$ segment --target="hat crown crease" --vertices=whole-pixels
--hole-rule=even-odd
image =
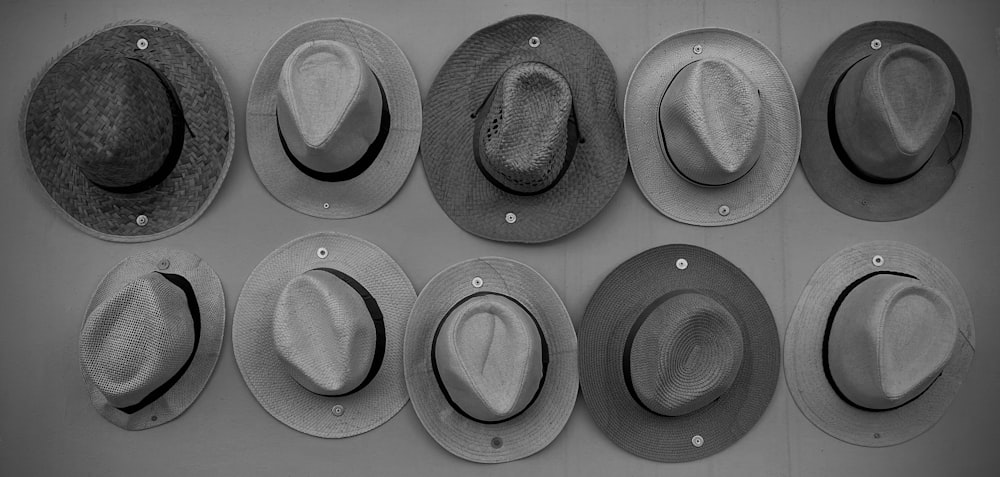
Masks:
[[[321,270],[310,270],[290,280],[283,289],[276,303],[273,333],[274,344],[279,358],[285,363],[292,378],[311,392],[323,395],[341,395],[356,389],[367,377],[373,361],[376,347],[377,331],[363,298],[348,284],[331,273]]]
[[[525,62],[510,67],[501,75],[481,129],[478,133],[483,153],[483,166],[488,174],[510,189],[525,193],[537,192],[549,186],[556,180],[566,160],[567,138],[567,127],[572,111],[572,95],[568,82],[559,72],[546,65],[536,62]]]
[[[930,386],[950,359],[958,336],[957,321],[951,304],[944,295],[912,278],[892,275],[877,275],[866,280],[850,291],[838,310],[829,337],[828,359],[831,375],[841,393],[852,402],[865,408],[878,410],[897,407],[916,397]]]
[[[105,58],[77,67],[63,84],[58,112],[58,121],[67,139],[66,144],[77,167],[92,183],[109,188],[124,188],[142,183],[156,174],[166,162],[173,140],[174,122],[169,93],[154,71],[140,60],[119,57]]]
[[[496,421],[505,419],[522,411],[534,396],[540,384],[542,370],[540,337],[531,317],[515,303],[505,297],[488,296],[473,298],[460,306],[447,317],[435,350],[440,377],[451,399],[466,414],[483,421]]]
[[[887,180],[903,179],[913,174],[925,164],[944,135],[955,104],[955,85],[947,65],[934,53],[917,45],[903,43],[886,48],[855,64],[845,75],[837,94],[835,108],[836,125],[841,143],[851,162],[863,173],[876,179]]]
[[[720,304],[710,297],[692,292],[685,292],[669,298],[651,311],[637,331],[630,350],[630,371],[633,389],[643,405],[655,413],[667,416],[679,416],[693,412],[709,404],[724,394],[735,380],[743,360],[743,346],[742,333],[734,317]]]
[[[750,78],[738,67],[725,60],[712,58],[693,62],[680,70],[666,90],[660,104],[660,125],[670,162],[688,180],[701,185],[715,186],[728,184],[742,177],[755,165],[763,150],[765,133],[764,109],[758,89]]]
[[[184,365],[193,351],[195,338],[194,325],[186,294],[158,273],[147,273],[128,283],[94,308],[87,318],[81,332],[79,345],[83,370],[97,388],[114,407],[121,408],[137,404],[146,396],[173,377]]]
[[[337,41],[327,40],[314,40],[299,45],[286,59],[279,75],[277,115],[281,133],[289,150],[298,160],[311,169],[322,172],[337,172],[351,166],[364,155],[379,134],[382,112],[382,96],[377,80],[359,50]]]

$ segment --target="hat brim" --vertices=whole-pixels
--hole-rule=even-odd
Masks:
[[[580,374],[582,394],[592,416],[600,429],[618,446],[637,456],[661,462],[685,462],[700,459],[721,451],[740,439],[755,425],[769,404],[775,389],[780,366],[780,344],[771,309],[760,291],[739,268],[713,252],[691,245],[675,244],[657,247],[638,254],[621,264],[604,279],[587,306],[580,331]],[[622,364],[628,336],[635,322],[649,304],[665,294],[687,290],[712,297],[728,310],[738,323],[744,340],[742,365],[730,388],[714,402],[684,416],[668,417],[649,412],[632,397],[627,387]],[[682,271],[676,265],[678,259],[687,260],[687,267]],[[692,444],[695,435],[703,438],[700,448]]]
[[[235,145],[235,124],[229,95],[222,78],[203,48],[178,28],[163,22],[131,20],[110,25],[72,45],[51,62],[34,81],[23,103],[19,125],[22,150],[31,174],[36,178],[57,212],[80,230],[104,240],[120,242],[138,242],[158,239],[176,233],[190,225],[203,214],[218,191],[228,171]],[[90,182],[76,166],[64,127],[56,124],[60,108],[65,106],[58,92],[72,76],[68,72],[89,61],[91,57],[107,55],[135,58],[153,67],[171,83],[180,101],[187,129],[177,164],[162,182],[142,192],[127,194],[109,192]],[[139,49],[136,45],[139,39],[147,39],[148,48]],[[149,220],[143,226],[136,223],[141,214]]]
[[[250,157],[258,177],[267,190],[279,201],[292,209],[311,216],[336,219],[357,217],[376,211],[392,199],[407,179],[418,151],[422,127],[420,94],[414,73],[402,50],[390,37],[371,26],[351,19],[333,18],[309,21],[296,26],[278,38],[262,59],[251,84],[246,115],[248,148]],[[287,156],[281,142],[276,118],[279,77],[286,58],[300,45],[315,40],[339,41],[360,51],[366,64],[374,73],[383,87],[391,119],[391,126],[382,149],[369,167],[354,179],[332,182],[315,179],[301,172]]]
[[[577,229],[597,215],[618,190],[627,168],[625,143],[616,101],[616,76],[610,60],[595,39],[578,27],[562,20],[540,15],[525,15],[513,17],[479,30],[463,42],[448,59],[437,75],[428,95],[421,150],[423,164],[430,187],[437,202],[453,222],[468,233],[494,241],[536,243],[556,239]],[[473,151],[475,113],[501,76],[511,66],[522,62],[541,62],[561,73],[570,86],[579,131],[584,140],[577,147],[571,163],[555,186],[541,194],[525,196],[510,194],[494,186],[476,166]],[[514,213],[517,221],[510,224],[504,219],[508,213]],[[529,40],[533,37],[540,39],[537,47],[530,47]]]
[[[799,110],[794,86],[779,59],[762,43],[738,32],[717,28],[702,28],[671,35],[654,46],[642,57],[632,74],[626,91],[624,125],[630,161],[635,178],[644,196],[660,212],[673,220],[698,226],[717,226],[733,224],[749,219],[762,212],[782,194],[791,178],[798,160],[801,135]],[[708,187],[690,182],[677,172],[666,153],[660,129],[660,103],[667,86],[677,73],[688,64],[705,58],[721,58],[736,66],[748,76],[761,93],[765,133],[764,144],[758,160],[746,175],[728,185]],[[727,215],[719,213],[722,206],[730,208]],[[695,54],[693,48],[701,44],[701,54]]]
[[[404,406],[408,399],[403,372],[402,352],[407,318],[416,298],[413,286],[399,265],[379,247],[362,239],[344,234],[324,232],[300,237],[278,248],[261,261],[248,278],[237,302],[233,323],[233,346],[238,367],[249,389],[264,409],[282,423],[303,433],[326,438],[350,437],[372,430],[390,419]],[[348,396],[332,397],[315,394],[296,382],[279,356],[274,344],[273,327],[275,306],[283,287],[294,277],[317,268],[331,268],[347,274],[362,285],[375,299],[382,313],[385,327],[385,348],[383,361],[375,377],[364,387]],[[336,415],[330,410],[337,405],[343,406],[343,415]],[[320,258],[318,252],[321,247],[327,250],[325,258]]]
[[[226,314],[223,289],[219,278],[209,264],[194,254],[182,250],[154,249],[135,254],[126,258],[108,272],[91,298],[85,316],[89,316],[97,306],[106,301],[128,283],[143,275],[153,272],[159,272],[179,275],[189,282],[197,299],[201,321],[200,339],[192,360],[184,374],[162,396],[146,406],[131,414],[123,412],[110,403],[95,384],[83,373],[93,405],[104,418],[123,429],[132,430],[142,430],[164,424],[178,417],[194,402],[206,385],[217,363],[224,337]]]
[[[473,462],[488,463],[508,462],[529,456],[545,448],[563,429],[574,407],[579,383],[576,364],[577,344],[575,332],[568,313],[557,293],[543,277],[528,266],[510,259],[495,257],[483,257],[458,263],[438,273],[423,289],[409,318],[404,353],[406,381],[415,412],[426,430],[439,444],[454,455]],[[542,388],[532,404],[516,417],[500,423],[488,424],[473,421],[452,408],[437,381],[432,365],[434,335],[439,323],[454,305],[469,295],[485,292],[497,293],[513,298],[535,317],[548,347],[549,359]],[[482,286],[477,288],[472,283],[474,277],[482,278]]]
[[[959,282],[945,266],[922,250],[904,243],[889,241],[874,241],[855,245],[838,252],[821,265],[806,285],[790,320],[785,337],[784,360],[786,383],[796,405],[811,422],[826,433],[845,442],[861,446],[882,447],[903,443],[930,429],[943,415],[955,396],[972,361],[975,345],[972,312],[966,296]],[[957,318],[959,334],[952,357],[939,376],[929,388],[913,400],[899,408],[875,412],[862,410],[841,399],[827,379],[823,365],[823,341],[832,308],[844,289],[865,276],[877,272],[896,272],[912,276],[944,294],[952,304]],[[875,266],[872,259],[877,255],[883,256],[883,265]]]
[[[948,191],[964,161],[971,136],[972,108],[969,88],[966,76],[957,56],[943,40],[925,29],[905,23],[880,21],[862,24],[842,34],[821,56],[808,81],[802,97],[803,142],[801,160],[806,177],[817,195],[830,206],[852,217],[872,221],[894,221],[914,216],[928,209]],[[874,52],[870,45],[874,39],[880,40],[883,49],[901,43],[915,44],[930,50],[940,57],[950,70],[955,87],[955,102],[954,113],[943,138],[928,161],[915,175],[899,183],[881,184],[869,182],[851,172],[844,162],[849,159],[838,154],[830,130],[834,127],[830,100],[835,87],[851,66]]]

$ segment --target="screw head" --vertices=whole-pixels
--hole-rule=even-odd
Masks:
[[[877,432],[873,434],[873,436],[875,439],[879,439],[881,437],[879,432],[878,434]]]
[[[328,251],[325,247],[321,247],[317,249],[317,256],[322,259],[326,258],[328,255]]]
[[[508,212],[505,216],[505,220],[507,223],[512,224],[516,222],[517,218],[516,214],[512,212]]]
[[[323,206],[324,209],[328,209],[330,208],[330,204],[328,203],[324,203]]]
[[[494,437],[491,441],[491,446],[496,449],[498,449],[502,447],[503,446],[503,442],[502,438],[498,437]]]
[[[472,281],[472,286],[476,288],[478,288],[482,287],[484,283],[482,278],[480,277],[474,277]]]
[[[703,437],[699,435],[694,435],[691,440],[692,444],[696,447],[700,447],[704,445],[704,441]]]
[[[692,50],[694,54],[699,55],[703,52],[703,48],[702,45],[698,44],[693,47]]]
[[[158,417],[154,415],[155,416],[151,416],[150,419],[152,421],[157,421]]]
[[[141,38],[137,40],[136,45],[140,50],[145,50],[148,46],[148,42],[145,38]]]
[[[871,40],[870,45],[871,49],[875,50],[879,50],[882,46],[882,42],[878,39],[875,39]]]
[[[725,216],[729,215],[730,212],[730,208],[726,205],[721,205],[718,210],[718,212],[721,216]]]
[[[170,264],[169,260],[165,258],[159,262],[157,266],[159,270],[165,270],[169,268]]]
[[[342,416],[344,412],[344,410],[343,406],[338,404],[339,405],[334,405],[332,409],[332,413],[336,416]]]
[[[872,264],[877,267],[883,266],[884,262],[884,258],[880,255],[875,255],[872,259]]]
[[[148,221],[148,217],[145,215],[138,215],[136,219],[136,224],[141,227],[147,225]]]
[[[532,36],[529,40],[529,46],[533,48],[537,48],[540,44],[540,39],[536,36]]]
[[[676,261],[676,264],[675,264],[678,269],[683,270],[687,268],[688,264],[687,260],[683,258],[681,258]]]

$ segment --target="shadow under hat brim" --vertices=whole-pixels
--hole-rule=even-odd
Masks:
[[[526,265],[509,259],[497,257],[483,257],[458,263],[438,273],[423,289],[411,314],[407,328],[404,358],[407,385],[415,412],[426,430],[439,444],[454,455],[473,462],[488,463],[508,462],[529,456],[543,449],[557,437],[567,422],[575,404],[579,383],[577,371],[577,344],[575,332],[569,315],[557,293],[541,275]],[[542,388],[532,404],[520,414],[504,422],[489,424],[474,421],[464,416],[451,406],[438,383],[432,365],[434,335],[440,322],[454,305],[470,295],[484,292],[506,295],[521,304],[535,319],[547,344],[549,359]],[[474,277],[482,278],[482,286],[477,288],[472,283]]]
[[[637,456],[661,462],[685,462],[703,458],[723,450],[741,438],[754,426],[766,409],[775,391],[780,365],[780,344],[771,309],[760,291],[740,269],[715,253],[696,246],[676,244],[650,249],[631,258],[620,265],[605,278],[587,306],[580,331],[580,376],[582,393],[591,415],[600,429],[618,446]],[[628,390],[624,376],[623,359],[628,336],[635,322],[649,304],[667,293],[691,291],[709,296],[726,308],[739,325],[743,338],[743,359],[738,374],[729,389],[714,402],[686,415],[671,417],[655,414],[638,403]],[[688,262],[685,270],[677,269],[676,261],[683,258]],[[703,437],[702,447],[692,445],[694,435]]]
[[[325,232],[300,237],[278,248],[261,261],[248,278],[237,302],[233,323],[233,346],[238,367],[249,389],[264,409],[279,421],[298,431],[318,437],[331,438],[349,437],[369,431],[388,421],[404,406],[408,399],[403,371],[402,352],[407,319],[416,297],[413,286],[399,265],[379,247],[362,239],[344,234]],[[311,392],[294,380],[276,350],[273,335],[274,310],[280,294],[289,281],[302,273],[319,268],[328,268],[340,271],[357,281],[374,297],[383,316],[385,328],[385,348],[382,363],[376,375],[366,386],[348,395],[337,397],[322,396]],[[335,405],[343,406],[343,415],[337,416],[331,411]],[[327,250],[326,258],[320,258],[318,252],[321,247]]]
[[[178,417],[194,402],[206,385],[217,363],[224,337],[226,314],[223,289],[219,278],[207,262],[194,254],[180,250],[152,249],[128,257],[111,269],[101,282],[91,299],[85,316],[90,316],[96,307],[107,300],[129,283],[141,276],[153,272],[179,275],[190,283],[198,302],[201,328],[199,341],[192,360],[184,374],[160,397],[146,406],[131,414],[127,414],[109,403],[98,387],[83,373],[93,405],[102,416],[119,427],[129,430],[142,430],[164,424]]]
[[[944,41],[932,33],[917,26],[904,23],[879,21],[862,24],[842,34],[822,55],[811,75],[802,96],[803,139],[801,161],[807,179],[819,197],[832,207],[852,217],[872,221],[894,221],[914,216],[928,209],[947,192],[964,160],[971,136],[972,107],[970,93],[965,73],[956,55]],[[942,59],[950,71],[955,87],[955,112],[961,120],[961,144],[947,144],[948,132],[925,165],[912,177],[897,183],[883,184],[869,182],[856,175],[846,166],[835,148],[830,128],[835,128],[830,116],[832,95],[835,87],[846,72],[860,60],[874,53],[870,42],[879,39],[883,49],[902,43],[915,44],[932,51]],[[958,147],[955,152],[948,149]]]
[[[734,31],[716,28],[702,28],[679,33],[666,38],[651,48],[638,63],[630,78],[626,92],[624,125],[630,161],[635,178],[644,196],[660,212],[673,220],[698,226],[717,226],[733,224],[749,219],[764,211],[782,194],[791,178],[798,160],[801,135],[799,110],[794,86],[780,61],[765,45],[750,37]],[[744,176],[729,184],[720,186],[702,186],[689,181],[677,172],[666,153],[660,128],[660,103],[668,85],[680,70],[692,62],[711,58],[724,59],[737,67],[746,74],[761,93],[765,132],[764,145],[756,164]],[[723,216],[719,211],[721,206],[727,206],[730,212]],[[692,48],[701,44],[701,54],[695,54]]]
[[[562,20],[540,15],[527,15],[513,17],[478,31],[463,42],[448,59],[437,75],[428,95],[421,154],[429,185],[437,202],[453,222],[468,233],[495,241],[535,243],[553,240],[576,230],[598,214],[618,190],[627,168],[625,141],[616,102],[616,76],[610,60],[595,39],[578,27]],[[555,186],[541,194],[525,196],[506,193],[491,183],[477,167],[473,152],[475,114],[506,69],[521,62],[540,62],[559,72],[569,84],[580,135],[585,141],[578,144],[572,162]],[[516,222],[508,223],[505,219],[507,212],[516,214]],[[532,48],[528,43],[532,37],[539,37],[539,46]]]
[[[299,212],[320,218],[348,218],[362,216],[375,211],[390,201],[403,185],[411,170],[420,144],[422,114],[419,90],[414,73],[402,50],[390,37],[371,26],[351,19],[332,18],[309,21],[296,26],[281,36],[264,55],[251,84],[246,114],[248,147],[251,160],[258,177],[265,187],[278,201]],[[300,171],[288,157],[282,145],[276,118],[279,77],[286,59],[299,45],[315,40],[339,41],[360,51],[366,64],[378,78],[388,103],[391,126],[383,146],[371,165],[358,176],[348,180],[331,182],[315,179]]]
[[[811,422],[826,433],[847,443],[870,447],[883,447],[903,443],[930,429],[943,415],[954,398],[972,361],[975,345],[972,312],[966,296],[958,281],[945,266],[922,250],[904,243],[888,241],[877,241],[854,245],[835,254],[819,267],[805,287],[791,318],[785,335],[784,354],[786,383],[796,405]],[[823,362],[823,341],[832,308],[845,288],[875,271],[902,273],[915,277],[924,284],[944,294],[952,304],[957,320],[959,335],[951,358],[938,377],[928,389],[908,403],[895,409],[875,412],[863,410],[853,406],[839,397],[825,374]],[[877,255],[883,256],[883,265],[875,266],[872,259]]]
[[[235,145],[235,124],[229,95],[221,76],[209,59],[205,50],[178,28],[163,22],[130,20],[112,25],[78,41],[53,60],[34,81],[24,101],[19,125],[23,153],[30,171],[37,179],[58,213],[80,230],[104,240],[120,242],[138,242],[158,239],[176,233],[190,225],[204,212],[217,193],[228,171]],[[66,95],[58,92],[72,76],[69,72],[97,56],[106,55],[135,58],[153,67],[171,83],[180,101],[186,124],[183,148],[175,166],[162,182],[142,192],[126,194],[108,192],[89,181],[75,164],[62,126],[54,123],[59,116],[58,109],[66,105],[53,101]],[[148,47],[141,51],[137,46],[138,39],[146,39]],[[139,215],[146,215],[148,222],[141,226],[135,221]]]

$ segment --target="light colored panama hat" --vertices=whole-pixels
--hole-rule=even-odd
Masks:
[[[235,144],[235,124],[229,96],[223,80],[202,47],[176,27],[162,22],[134,20],[113,24],[74,43],[43,69],[24,99],[19,126],[23,153],[28,167],[57,212],[77,228],[100,239],[121,242],[137,242],[157,239],[179,232],[199,218],[216,195],[229,169]]]
[[[421,291],[407,326],[404,356],[406,382],[416,414],[427,432],[446,450],[466,460],[482,463],[500,463],[520,459],[539,452],[555,439],[562,430],[574,408],[578,387],[576,337],[570,317],[557,293],[543,277],[527,265],[506,258],[484,257],[458,263],[438,273]]]
[[[800,117],[794,86],[779,59],[762,43],[741,33],[719,28],[701,28],[672,35],[653,46],[638,63],[631,76],[626,92],[624,125],[633,174],[645,198],[664,215],[680,222],[702,226],[717,226],[733,224],[752,218],[770,206],[784,191],[793,173],[798,159],[801,135]]]
[[[262,59],[251,85],[246,114],[249,154],[259,179],[273,196],[288,207],[311,216],[340,219],[361,216],[375,211],[390,201],[402,186],[410,172],[418,150],[421,132],[421,112],[420,95],[414,73],[401,49],[385,34],[371,26],[352,19],[330,18],[309,21],[296,26],[278,38]]]
[[[850,216],[871,221],[893,221],[915,216],[932,206],[948,191],[963,163],[971,136],[972,110],[969,86],[958,57],[943,40],[927,30],[905,23],[880,21],[862,24],[842,34],[822,55],[812,73],[802,96],[804,138],[801,159],[804,172],[814,190],[827,204]]]
[[[647,250],[622,263],[604,279],[587,306],[580,331],[580,378],[583,397],[598,427],[618,446],[642,458],[664,462],[685,462],[704,458],[726,449],[752,429],[771,401],[779,374],[781,349],[771,308],[753,282],[736,266],[713,252],[693,245],[673,244]]]
[[[625,142],[616,101],[617,76],[608,57],[596,40],[582,29],[563,20],[540,15],[515,16],[475,32],[454,51],[438,73],[428,95],[421,149],[422,163],[436,201],[453,222],[467,232],[493,241],[533,243],[551,241],[579,228],[596,216],[617,192],[627,168]]]
[[[880,447],[903,443],[930,429],[944,414],[957,393],[972,362],[975,346],[973,316],[966,295],[955,277],[941,262],[910,244],[888,241],[860,243],[838,252],[821,265],[804,288],[785,335],[785,369],[787,386],[797,406],[814,425],[834,437],[859,446]]]
[[[196,255],[181,250],[153,249],[131,255],[111,269],[101,282],[91,299],[79,337],[79,352],[81,368],[93,405],[104,418],[123,429],[142,430],[164,424],[176,418],[192,404],[206,385],[215,367],[223,343],[226,315],[223,290],[219,278],[211,267]]]
[[[279,421],[300,432],[324,438],[344,438],[367,432],[386,422],[404,406],[408,399],[403,372],[402,349],[407,318],[416,298],[412,284],[397,263],[375,244],[346,234],[324,232],[304,236],[287,243],[271,253],[256,267],[246,282],[237,303],[232,331],[235,357],[247,386],[264,409]]]

